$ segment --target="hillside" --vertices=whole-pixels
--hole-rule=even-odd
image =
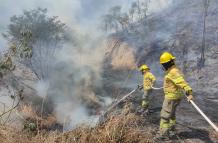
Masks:
[[[2,36],[7,40],[6,51],[0,52],[0,142],[5,143],[79,143],[153,143],[157,142],[176,143],[218,143],[218,135],[196,110],[193,106],[183,99],[177,110],[177,119],[176,132],[169,141],[155,140],[158,133],[160,120],[160,111],[163,103],[164,95],[163,90],[153,90],[151,94],[151,114],[143,115],[139,112],[141,104],[141,96],[144,92],[137,90],[130,97],[121,102],[106,115],[106,111],[127,94],[142,84],[142,74],[138,69],[141,64],[147,64],[157,79],[154,87],[163,87],[164,72],[159,62],[160,54],[165,51],[171,52],[176,58],[176,65],[182,70],[187,81],[193,89],[194,101],[217,126],[218,124],[218,59],[218,27],[217,23],[218,17],[218,4],[216,0],[209,0],[206,18],[204,17],[205,9],[203,1],[195,0],[173,0],[169,5],[154,12],[146,13],[150,5],[143,5],[144,0],[131,1],[130,8],[116,5],[116,1],[111,2],[101,1],[102,8],[92,0],[88,2],[82,0],[74,3],[60,2],[61,9],[53,10],[60,6],[51,1],[44,3],[48,8],[35,8],[31,10],[27,9],[21,14],[11,15],[10,22]],[[106,24],[97,22],[96,16],[102,17],[99,19],[109,18]],[[87,8],[91,2],[96,6],[96,10]],[[205,62],[201,61],[203,46]],[[22,2],[25,6],[34,2]],[[44,7],[39,1],[34,3]],[[96,23],[100,23],[100,28],[96,26]],[[123,4],[128,2],[118,1]],[[74,4],[77,6],[67,7]],[[203,30],[205,34],[203,39]],[[10,61],[4,60],[10,58]],[[26,8],[19,5],[18,7]]]

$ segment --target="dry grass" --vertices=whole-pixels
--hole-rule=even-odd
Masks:
[[[43,132],[43,131],[36,135],[30,134],[26,134],[28,133],[23,132],[11,127],[5,126],[0,126],[0,142],[3,143],[54,143],[56,138],[58,137],[59,133],[57,132]]]
[[[109,142],[113,143],[122,142],[134,143],[139,142],[148,143],[152,142],[152,132],[149,131],[153,129],[151,129],[147,128],[147,130],[143,130],[143,124],[145,124],[144,119],[131,113],[130,113],[126,115],[122,114],[116,116],[111,116],[104,124],[96,126],[95,128],[92,128],[85,125],[82,125],[78,127],[72,131],[64,133],[57,132],[48,132],[45,130],[40,131],[37,135],[31,134],[29,134],[25,132],[21,132],[14,130],[16,129],[5,127],[1,127],[0,130],[0,142],[5,143],[61,143],[104,143]]]
[[[52,127],[60,123],[57,122],[57,121],[56,117],[53,115],[48,115],[44,117],[41,117],[36,111],[35,112],[31,106],[27,106],[25,105],[20,108],[20,114],[21,112],[24,118],[26,123],[35,123],[37,125],[37,129],[40,130],[51,130]]]
[[[122,111],[122,112],[116,115],[112,114],[108,117],[106,121],[100,125],[95,126],[97,127],[92,128],[86,125],[81,125],[76,128],[72,131],[64,133],[56,131],[49,131],[50,126],[57,122],[55,118],[51,116],[45,118],[41,118],[30,106],[23,106],[20,110],[23,114],[27,122],[32,122],[38,125],[37,131],[33,131],[31,132],[23,130],[24,131],[18,131],[14,128],[7,127],[3,126],[0,129],[0,142],[5,143],[64,143],[108,143],[106,142],[115,143],[122,142],[135,143],[137,142],[148,143],[152,142],[153,135],[152,134],[152,128],[149,124],[148,128],[144,128],[146,125],[145,119],[130,112],[130,109],[127,105]]]
[[[135,51],[133,49],[128,43],[122,42],[118,39],[114,38],[109,41],[110,45],[109,44],[106,52],[106,56],[108,54],[108,55],[111,61],[110,60],[110,65],[111,65],[113,70],[128,69],[136,69],[136,67],[137,67],[135,63],[136,63],[135,59]],[[109,54],[107,53],[111,53]]]
[[[35,135],[30,132],[20,131],[12,127],[0,126],[0,142],[3,143],[153,143],[153,141],[157,127],[144,118],[134,114],[129,111],[127,106],[121,113],[115,115],[111,113],[105,122],[93,128],[86,125],[81,125],[71,131],[64,133],[56,131],[49,131],[47,126],[52,126],[52,124],[49,124],[57,121],[52,117],[48,117],[41,120],[42,124],[46,124],[46,129],[41,128]],[[25,107],[25,110],[31,118],[35,118],[39,119],[41,118],[32,113],[33,111],[29,107]],[[210,131],[210,138],[213,139],[218,140],[218,134],[214,131]]]
[[[105,123],[94,128],[90,128],[86,126],[81,126],[70,132],[65,133],[64,135],[57,138],[56,142],[59,143],[63,142],[68,143],[73,143],[71,142],[79,143],[83,143],[87,142],[92,143],[104,143],[109,142],[114,143],[123,142],[134,143],[139,142],[148,143],[152,142],[153,137],[152,132],[149,131],[153,130],[148,128],[145,130],[143,127],[144,123],[145,125],[144,119],[132,113],[130,113],[126,115],[122,114],[116,116],[111,116]]]

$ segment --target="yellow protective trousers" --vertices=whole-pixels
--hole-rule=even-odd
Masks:
[[[162,106],[161,115],[160,126],[160,130],[161,134],[165,134],[175,126],[176,122],[176,111],[177,107],[180,103],[181,100],[180,99],[174,100],[169,99],[165,98]]]
[[[148,109],[150,103],[149,100],[149,95],[151,94],[152,90],[150,89],[151,90],[144,91],[144,93],[142,97],[142,104],[141,105],[143,109]]]

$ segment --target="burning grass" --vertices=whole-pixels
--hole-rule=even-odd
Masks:
[[[104,123],[94,128],[92,128],[85,126],[81,126],[70,132],[64,133],[63,136],[57,138],[56,142],[59,143],[63,142],[70,143],[74,142],[77,143],[89,142],[90,143],[102,143],[109,142],[113,143],[120,142],[141,142],[145,143],[146,142],[148,143],[153,142],[153,137],[152,133],[153,129],[151,128],[146,128],[145,130],[144,126],[146,123],[144,119],[143,118],[132,113],[130,113],[126,115],[122,114],[116,116],[112,116],[107,119]]]

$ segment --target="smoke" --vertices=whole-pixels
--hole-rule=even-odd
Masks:
[[[13,101],[10,96],[7,95],[10,94],[12,95],[8,89],[2,88],[1,89],[0,93],[1,97],[1,101],[0,104],[1,108],[0,109],[0,113],[3,113],[12,107],[13,107]]]
[[[16,125],[17,127],[20,126],[20,120],[15,113],[17,111],[13,112],[14,111],[10,110],[16,106],[18,102],[16,98],[12,98],[14,97],[16,93],[15,92],[12,88],[12,87],[7,86],[9,87],[5,88],[2,88],[1,86],[0,95],[0,100],[1,98],[0,105],[0,113],[1,115],[0,120],[0,124],[10,123],[12,125]],[[10,119],[12,118],[13,120]]]
[[[57,116],[56,116],[59,121],[63,121],[62,122],[64,126],[64,130],[66,131],[71,129],[75,127],[76,127],[76,125],[84,123],[87,123],[89,118],[90,118],[87,113],[87,109],[82,106],[74,105],[74,103],[70,101],[66,102],[63,104],[58,104],[56,107],[55,111]]]
[[[157,0],[153,1],[150,1],[148,8],[148,12],[151,14],[152,13],[156,13],[162,11],[164,9],[168,8],[173,2],[173,0]]]
[[[96,96],[96,90],[101,88],[101,82],[102,64],[104,57],[104,53],[105,47],[102,43],[102,38],[98,38],[94,36],[95,32],[93,35],[94,39],[90,38],[84,38],[79,39],[79,45],[75,46],[70,44],[65,44],[63,49],[56,54],[56,61],[54,66],[55,68],[50,75],[49,82],[48,97],[52,100],[55,105],[55,113],[61,123],[69,122],[68,130],[73,127],[79,123],[88,122],[90,118],[91,113],[90,112],[101,106],[99,99],[97,94]]]
[[[61,51],[57,51],[55,56],[56,60],[52,62],[54,68],[52,72],[50,73],[48,81],[39,81],[35,87],[39,96],[51,99],[55,106],[54,110],[60,122],[64,122],[66,118],[70,117],[71,126],[73,126],[83,119],[87,119],[89,115],[86,105],[99,102],[95,90],[101,88],[101,82],[102,62],[103,62],[105,46],[103,41],[106,36],[105,34],[100,32],[97,27],[99,18],[111,7],[117,5],[128,5],[132,0],[111,0],[110,2],[106,0],[65,0],[61,1],[45,0],[23,0],[15,4],[14,0],[1,0],[0,5],[0,16],[1,20],[0,27],[0,32],[5,32],[11,16],[22,14],[23,10],[35,9],[39,7],[48,9],[48,14],[51,16],[58,16],[61,21],[67,24],[67,26],[75,32],[71,34],[76,36],[75,40],[77,44],[71,43],[65,43]],[[5,41],[1,36],[0,40],[1,50],[7,46]],[[84,103],[87,99],[90,103]]]
[[[48,95],[46,94],[48,90],[49,86],[49,83],[45,81],[40,80],[40,82],[39,80],[35,86],[36,90],[38,95],[44,98]]]
[[[71,34],[77,37],[73,40],[77,43],[65,43],[63,48],[55,54],[56,59],[52,63],[54,68],[50,73],[48,81],[39,81],[35,87],[40,97],[51,99],[55,107],[54,111],[60,123],[69,123],[69,129],[75,127],[77,124],[89,121],[91,112],[89,107],[92,107],[97,110],[103,103],[100,102],[99,93],[101,93],[102,87],[102,76],[105,53],[107,46],[105,42],[107,35],[99,30],[98,24],[101,16],[107,13],[108,10],[113,6],[122,5],[124,11],[128,9],[134,0],[64,0],[60,1],[46,0],[23,0],[15,4],[14,0],[1,0],[0,5],[0,16],[1,20],[0,27],[0,32],[5,32],[11,16],[22,14],[23,9],[24,10],[36,9],[38,7],[47,8],[49,16],[58,16],[61,21],[67,24],[74,33]],[[114,68],[121,67],[135,68],[134,51],[124,43],[120,48],[119,55],[115,54],[112,61],[112,65]],[[151,2],[151,12],[157,11],[161,8],[166,7],[169,3],[164,0],[158,0],[160,1]],[[7,47],[5,41],[0,37],[0,43],[1,49]],[[101,98],[105,100],[105,104],[109,104],[111,100],[107,98]],[[121,54],[125,52],[125,56]]]

